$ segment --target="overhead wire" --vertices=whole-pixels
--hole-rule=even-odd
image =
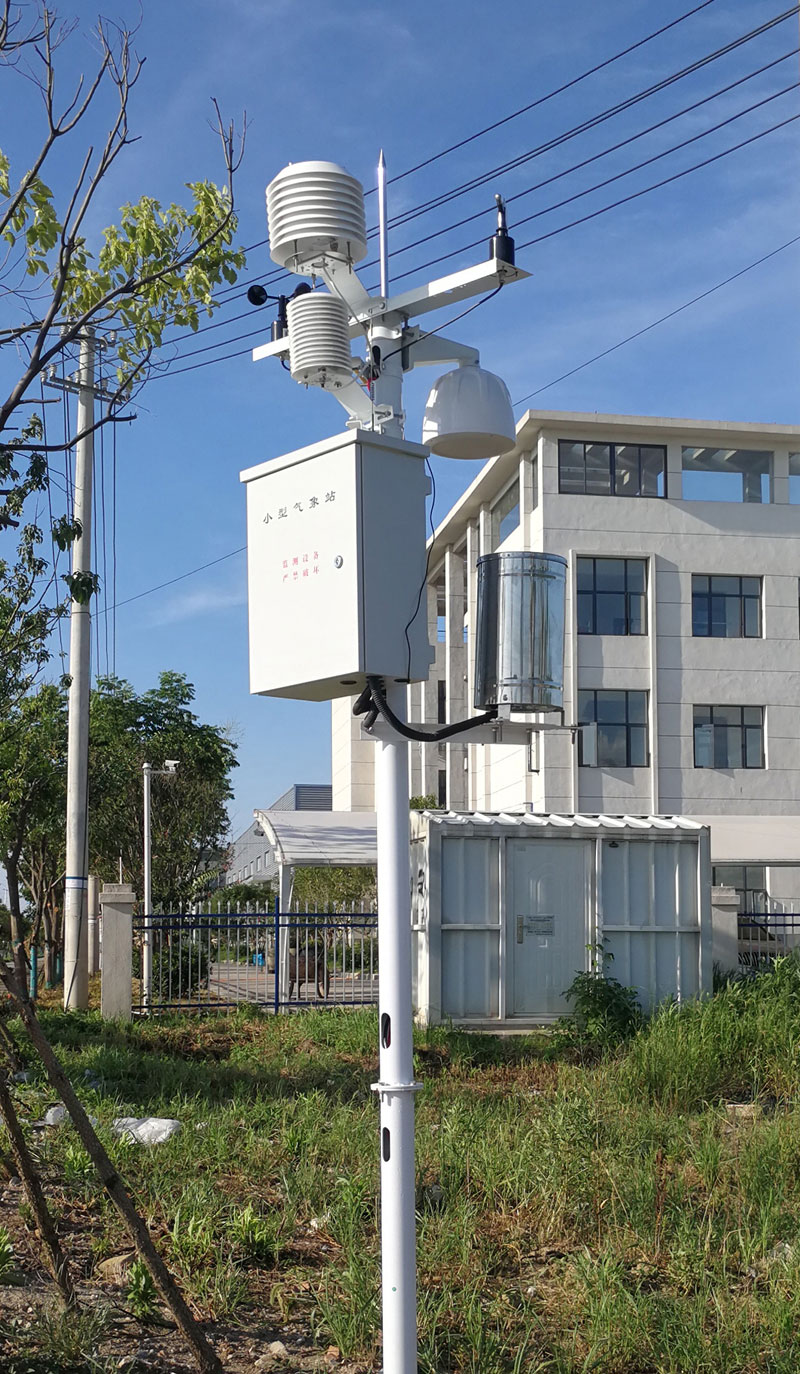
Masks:
[[[177,576],[115,603],[102,614],[107,614],[123,606],[127,605],[177,583],[246,551],[247,545],[244,545]]]
[[[506,197],[508,205],[609,155],[705,105],[796,55],[796,47],[730,83],[586,158]],[[698,133],[609,178],[535,213],[541,215],[601,188],[715,132],[774,99],[790,92],[796,83],[774,93]],[[397,257],[484,216],[489,211],[483,209],[396,249],[393,256]],[[182,351],[177,357],[189,357],[253,337],[263,331],[257,327],[213,345]],[[248,312],[243,312],[226,321],[218,321],[195,332],[189,331],[167,342],[175,344],[183,340],[196,338],[198,334],[233,323],[247,317]],[[453,252],[468,251],[484,242],[482,238]],[[411,270],[416,271],[446,259],[438,258]],[[530,216],[517,222],[517,226],[537,216]],[[407,271],[394,279],[399,280],[411,274]],[[372,260],[364,266],[374,266],[377,260]]]
[[[504,196],[504,203],[507,207],[543,188],[612,154],[705,105],[798,54],[800,49],[796,46],[786,53],[723,87],[615,143],[517,192]],[[479,219],[485,219],[489,207],[483,208],[421,238],[401,246],[393,251],[394,258]],[[767,102],[756,103],[719,124],[699,133],[694,139],[701,138]],[[686,144],[678,143],[655,157],[665,156]],[[648,163],[637,164],[619,175],[625,175]],[[797,86],[796,82],[776,94],[783,94]],[[375,266],[378,260],[374,260],[365,266]],[[777,98],[774,93],[765,100]]]
[[[784,243],[733,273],[724,279],[696,295],[605,349],[513,402],[516,407],[569,378],[681,313],[694,305],[710,296],[795,244],[800,243],[800,235],[796,235]]]
[[[672,183],[776,132],[794,122],[800,115],[796,114],[788,117],[715,154],[654,183],[562,225],[546,233],[516,245],[518,252],[594,219],[601,215]],[[439,264],[470,250],[484,242],[481,238],[429,260],[395,276],[395,282]],[[514,230],[540,215],[541,211],[517,221]]]
[[[800,116],[796,114],[788,117],[715,154],[654,183],[639,189],[606,205],[548,231],[517,246],[520,251],[583,224],[706,167],[774,133],[796,121]],[[171,368],[153,376],[152,380],[162,379],[230,360],[251,353],[251,348],[244,348],[180,368]],[[449,260],[483,243],[481,239],[459,247],[395,276],[394,280],[398,281],[417,272]],[[515,228],[538,217],[547,211],[542,210],[517,222]]]
[[[661,316],[549,382],[513,402],[515,407],[575,374],[664,323],[735,281],[800,241],[800,235],[796,235],[774,249],[764,254],[734,273]],[[170,580],[147,589],[111,606],[110,611],[145,597],[205,570],[210,567],[246,551],[245,545]]]
[[[546,141],[509,160],[438,195],[390,220],[389,227],[398,227],[497,178],[556,148],[639,104],[741,47],[798,13],[798,5],[793,6],[745,33],[653,84]]]
[[[500,127],[509,123],[572,88],[666,33],[708,7],[716,0],[704,0],[699,4],[694,6],[666,24],[650,32],[640,39],[590,67],[558,86],[463,139],[443,149],[388,179],[389,185],[399,182]],[[250,282],[223,289],[216,299],[220,302],[240,292],[242,287],[257,281],[268,284],[291,276],[282,269],[274,269],[265,277],[259,276]],[[270,240],[266,237],[248,246],[245,251],[250,252],[267,244]],[[373,195],[376,188],[367,188],[365,196]],[[377,232],[377,226],[370,231],[370,236]]]
[[[388,178],[387,184],[394,184],[427,167],[453,152],[457,151],[487,134],[509,123],[577,85],[674,28],[708,7],[715,0],[704,1],[634,43],[600,62],[522,107],[438,152],[393,177]]]

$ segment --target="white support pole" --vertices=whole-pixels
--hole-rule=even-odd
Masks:
[[[64,909],[64,1009],[69,1010],[88,1008],[87,922],[88,850],[88,768],[91,655],[91,626],[90,603],[73,599],[70,604],[70,634],[66,832],[65,898]],[[91,572],[92,510],[92,486],[94,439],[91,430],[94,423],[94,334],[88,329],[81,335],[77,416],[77,432],[89,431],[76,444],[73,519],[80,524],[81,532],[72,543],[72,575]]]
[[[144,1007],[148,1008],[151,1002],[153,957],[152,942],[152,886],[151,783],[152,767],[150,763],[144,762],[143,767],[143,911],[144,919],[142,961],[142,999]]]
[[[378,881],[378,929],[380,972],[379,1030],[380,1082],[373,1086],[380,1098],[381,1211],[383,1374],[417,1374],[414,1125],[414,1094],[418,1086],[413,1080],[410,854],[408,773],[408,743],[395,739],[377,744],[376,777]],[[386,683],[387,701],[397,716],[406,719],[406,689],[404,684]]]

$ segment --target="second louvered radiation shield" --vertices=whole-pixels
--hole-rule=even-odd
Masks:
[[[287,314],[289,338],[290,370],[293,379],[302,384],[336,390],[353,379],[348,311],[344,303],[328,293],[320,291],[300,296],[289,302]]]

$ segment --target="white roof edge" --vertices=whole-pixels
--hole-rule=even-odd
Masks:
[[[416,814],[440,826],[475,824],[481,826],[534,826],[538,828],[550,827],[556,830],[580,829],[598,832],[605,829],[617,833],[625,831],[636,833],[651,831],[680,831],[697,832],[706,828],[702,823],[684,816],[670,815],[621,815],[580,813],[500,812],[450,812],[434,810],[426,810]]]

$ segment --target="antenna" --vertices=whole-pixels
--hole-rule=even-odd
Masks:
[[[382,297],[386,297],[388,293],[388,242],[387,219],[387,197],[386,166],[383,149],[381,148],[378,163],[378,191],[380,262],[380,292]]]

